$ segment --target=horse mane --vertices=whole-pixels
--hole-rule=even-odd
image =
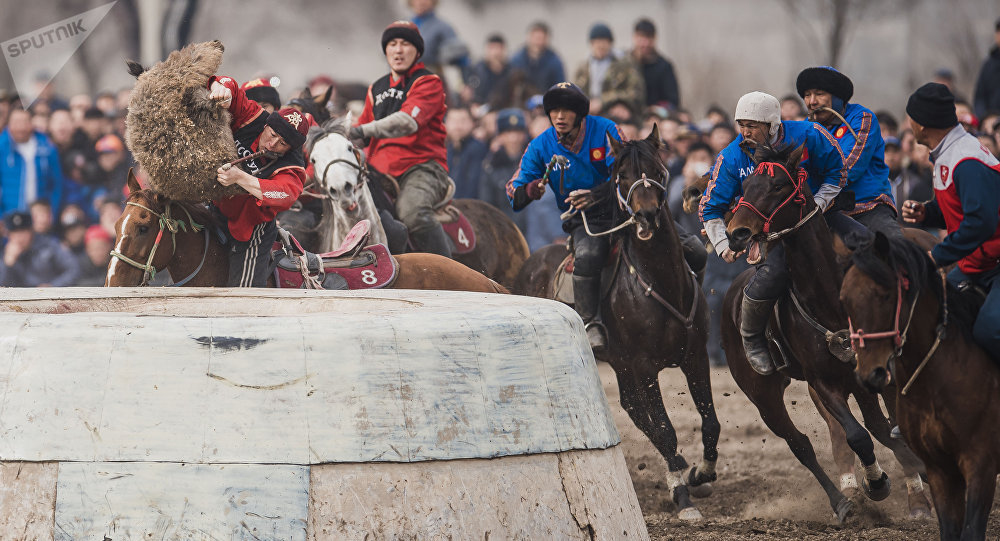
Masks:
[[[851,263],[877,283],[894,287],[900,275],[906,276],[910,283],[907,297],[911,302],[917,293],[928,286],[940,303],[944,298],[944,291],[935,264],[922,248],[908,239],[895,240],[884,237],[881,233],[876,233],[888,242],[888,250],[881,250],[875,246],[881,240],[862,242],[853,252]],[[950,323],[956,323],[966,334],[970,333],[979,310],[979,304],[973,295],[961,292],[949,282],[947,286],[947,303]],[[857,243],[858,239],[852,237],[847,244],[850,246]]]
[[[348,124],[348,116],[336,118],[331,118],[319,126],[314,126],[309,129],[305,145],[306,149],[311,152],[316,142],[321,138],[331,134],[336,134],[348,138],[348,134],[350,127]]]
[[[129,194],[127,201],[132,201],[139,197],[146,199],[152,208],[158,212],[163,212],[170,203],[186,211],[194,221],[203,226],[221,227],[223,225],[218,216],[213,212],[209,206],[202,203],[174,200],[163,194],[152,189],[145,189]],[[175,219],[187,220],[187,214],[172,212],[171,217]]]
[[[771,162],[786,163],[797,147],[791,144],[787,144],[775,147],[767,144],[758,144],[754,152],[754,160],[757,164],[764,162]]]

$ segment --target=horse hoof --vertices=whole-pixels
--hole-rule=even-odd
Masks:
[[[683,509],[678,512],[678,519],[691,522],[695,521],[699,521],[703,519],[703,516],[697,508],[693,507],[690,507]]]
[[[713,493],[713,488],[711,483],[706,482],[698,485],[689,486],[689,492],[690,496],[697,498],[705,498],[710,497]]]
[[[853,513],[854,504],[849,498],[844,498],[835,506],[835,513],[838,523],[842,525]]]
[[[711,482],[717,479],[717,473],[706,474],[697,471],[697,466],[690,468],[687,478],[687,483],[689,490],[689,494],[694,497],[703,498],[711,496],[713,492]]]
[[[873,501],[881,501],[885,499],[889,496],[891,488],[891,483],[886,473],[884,472],[879,480],[873,481],[868,480],[867,477],[863,477],[862,482],[862,486],[867,497]]]
[[[909,492],[908,497],[909,519],[917,521],[929,520],[934,518],[929,502],[923,490]]]

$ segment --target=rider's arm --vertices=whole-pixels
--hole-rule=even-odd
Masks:
[[[806,141],[810,167],[810,174],[816,174],[821,182],[820,187],[814,195],[814,199],[821,212],[825,211],[840,192],[847,184],[848,174],[842,150],[834,137],[821,125],[814,123],[813,124]]]
[[[720,153],[716,160],[711,179],[699,204],[699,219],[705,224],[706,232],[715,247],[715,252],[720,255],[728,246],[728,241],[725,234],[724,218],[733,200],[741,194],[741,184],[736,159],[739,148],[735,141]]]
[[[278,170],[268,178],[257,179],[259,193],[248,190],[257,200],[258,206],[266,206],[276,212],[288,210],[301,194],[306,178],[304,168],[296,166],[290,166]]]
[[[931,200],[924,203],[924,219],[920,224],[925,227],[944,229],[946,228],[944,217],[937,200]]]
[[[411,86],[399,111],[391,114],[382,119],[358,125],[364,137],[384,139],[403,137],[416,133],[419,129],[436,116],[444,107],[444,88],[440,78],[434,75],[426,75],[421,77]]]
[[[520,166],[506,185],[506,192],[514,211],[519,211],[533,200],[528,195],[526,187],[529,183],[544,176],[545,166],[540,153],[540,145],[535,140],[530,144],[522,157]]]
[[[881,138],[881,133],[877,120],[871,112],[863,111],[860,118],[855,120],[855,125],[851,126],[857,134],[856,139],[848,129],[840,140],[842,152],[844,156],[844,164],[848,171],[847,186],[853,187],[855,183],[862,179],[868,171],[877,143]]]
[[[233,78],[228,76],[213,76],[209,78],[208,87],[211,90],[213,83],[218,83],[226,87],[230,92],[232,97],[230,102],[228,108],[232,116],[231,125],[231,131],[235,131],[254,120],[264,112],[261,106],[256,102],[247,98],[244,92]]]
[[[416,133],[419,128],[417,120],[404,111],[397,111],[382,119],[364,124],[360,126],[361,132],[365,138],[372,138],[387,139],[403,137]]]
[[[994,235],[1000,222],[1000,190],[997,185],[998,181],[997,173],[981,162],[971,159],[966,159],[958,164],[953,171],[953,179],[962,207],[963,217],[957,229],[948,235],[932,249],[932,255],[937,266],[945,266],[955,262],[971,253]]]

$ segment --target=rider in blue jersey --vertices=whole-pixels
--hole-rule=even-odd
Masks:
[[[552,126],[532,141],[523,155],[519,168],[507,184],[507,193],[515,212],[543,196],[546,187],[545,176],[547,165],[556,156],[565,161],[556,164],[550,174],[551,184],[559,210],[586,209],[587,222],[592,232],[603,231],[612,226],[615,213],[609,180],[614,160],[608,141],[609,136],[621,142],[622,137],[615,123],[605,118],[589,115],[589,99],[575,84],[564,82],[552,86],[543,97],[543,106]],[[591,346],[596,349],[605,346],[605,337],[599,314],[600,294],[600,276],[610,249],[609,236],[593,237],[587,234],[581,213],[577,213],[563,221],[563,229],[571,235],[575,258],[573,275],[574,307],[584,321]],[[693,271],[702,273],[707,257],[703,243],[693,235],[681,234],[685,258]]]
[[[804,160],[800,166],[809,174],[807,182],[821,211],[826,212],[847,183],[847,173],[842,152],[832,135],[819,124],[806,121],[780,121],[780,104],[774,96],[760,92],[750,92],[739,99],[734,117],[739,127],[740,135],[718,155],[708,187],[700,203],[699,213],[707,234],[715,248],[715,252],[727,262],[733,262],[740,255],[730,250],[723,217],[733,203],[742,195],[742,181],[752,174],[756,165],[751,155],[755,145],[764,144],[776,147],[805,145]],[[774,303],[787,291],[789,280],[782,243],[774,243],[763,261],[755,265],[755,273],[745,289],[742,302],[740,330],[748,360],[755,371],[764,375],[772,373],[775,369],[764,334]]]

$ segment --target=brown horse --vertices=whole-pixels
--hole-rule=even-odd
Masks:
[[[853,345],[857,356],[856,377],[875,393],[885,390],[890,378],[895,381],[899,425],[906,441],[924,462],[938,518],[941,540],[984,540],[1000,464],[1000,370],[989,354],[973,342],[970,331],[976,318],[976,305],[950,285],[944,286],[924,249],[910,242],[893,242],[879,233],[872,244],[855,250],[852,267],[847,271],[840,295],[851,321]]]
[[[833,353],[843,353],[842,344],[833,333],[847,327],[847,318],[838,298],[842,272],[834,249],[832,234],[819,213],[804,177],[796,174],[803,149],[790,147],[779,153],[763,148],[758,150],[757,163],[765,163],[743,181],[743,201],[726,227],[731,249],[738,252],[745,249],[765,255],[768,242],[781,241],[784,245],[793,293],[792,302],[780,302],[769,328],[781,329],[788,347],[789,365],[765,377],[750,368],[739,331],[739,322],[742,292],[753,273],[751,269],[735,279],[725,297],[722,335],[728,365],[736,382],[758,409],[765,424],[787,443],[795,456],[821,484],[838,519],[844,521],[853,505],[829,478],[818,462],[809,438],[795,427],[789,416],[782,397],[791,378],[805,380],[818,407],[830,426],[836,456],[843,462],[843,453],[838,451],[844,438],[865,469],[861,484],[866,495],[875,501],[888,497],[891,483],[874,456],[874,445],[868,432],[853,416],[847,402],[849,395],[855,395],[866,425],[880,442],[891,449],[904,468],[908,479],[908,489],[918,493],[910,498],[911,512],[930,516],[919,483],[920,462],[904,444],[889,437],[890,424],[882,412],[878,397],[861,388],[848,365]],[[772,358],[783,359],[781,350],[771,343]],[[894,412],[893,397],[885,397],[889,411]],[[854,460],[848,460],[846,467],[849,472]]]
[[[135,286],[145,284],[153,274],[166,270],[178,285],[195,286],[227,286],[229,264],[227,248],[206,228],[199,232],[192,224],[207,226],[213,224],[214,218],[204,206],[174,201],[152,190],[143,190],[130,170],[127,183],[130,191],[125,210],[116,224],[117,239],[114,251],[121,255],[111,258],[105,286]],[[397,278],[390,287],[400,289],[450,290],[495,293],[509,293],[504,287],[457,262],[434,254],[404,254],[396,257],[399,267]]]
[[[622,264],[614,277],[610,292],[602,300],[601,307],[608,334],[608,346],[597,352],[597,358],[608,362],[615,371],[619,387],[621,404],[635,424],[647,436],[667,462],[670,473],[667,483],[682,519],[698,519],[701,515],[690,501],[688,486],[704,485],[716,478],[715,467],[720,426],[714,407],[706,345],[708,324],[707,304],[702,291],[683,258],[681,244],[665,201],[666,170],[658,155],[659,137],[655,127],[648,139],[623,143],[611,140],[615,163],[611,174],[623,208],[631,217],[626,223],[635,225],[623,229],[613,237],[622,254]],[[658,380],[659,373],[667,367],[680,367],[702,420],[703,461],[683,476],[688,464],[677,451],[677,438],[664,405]],[[553,298],[549,285],[566,251],[564,246],[552,245],[536,252],[521,269],[515,293]]]

